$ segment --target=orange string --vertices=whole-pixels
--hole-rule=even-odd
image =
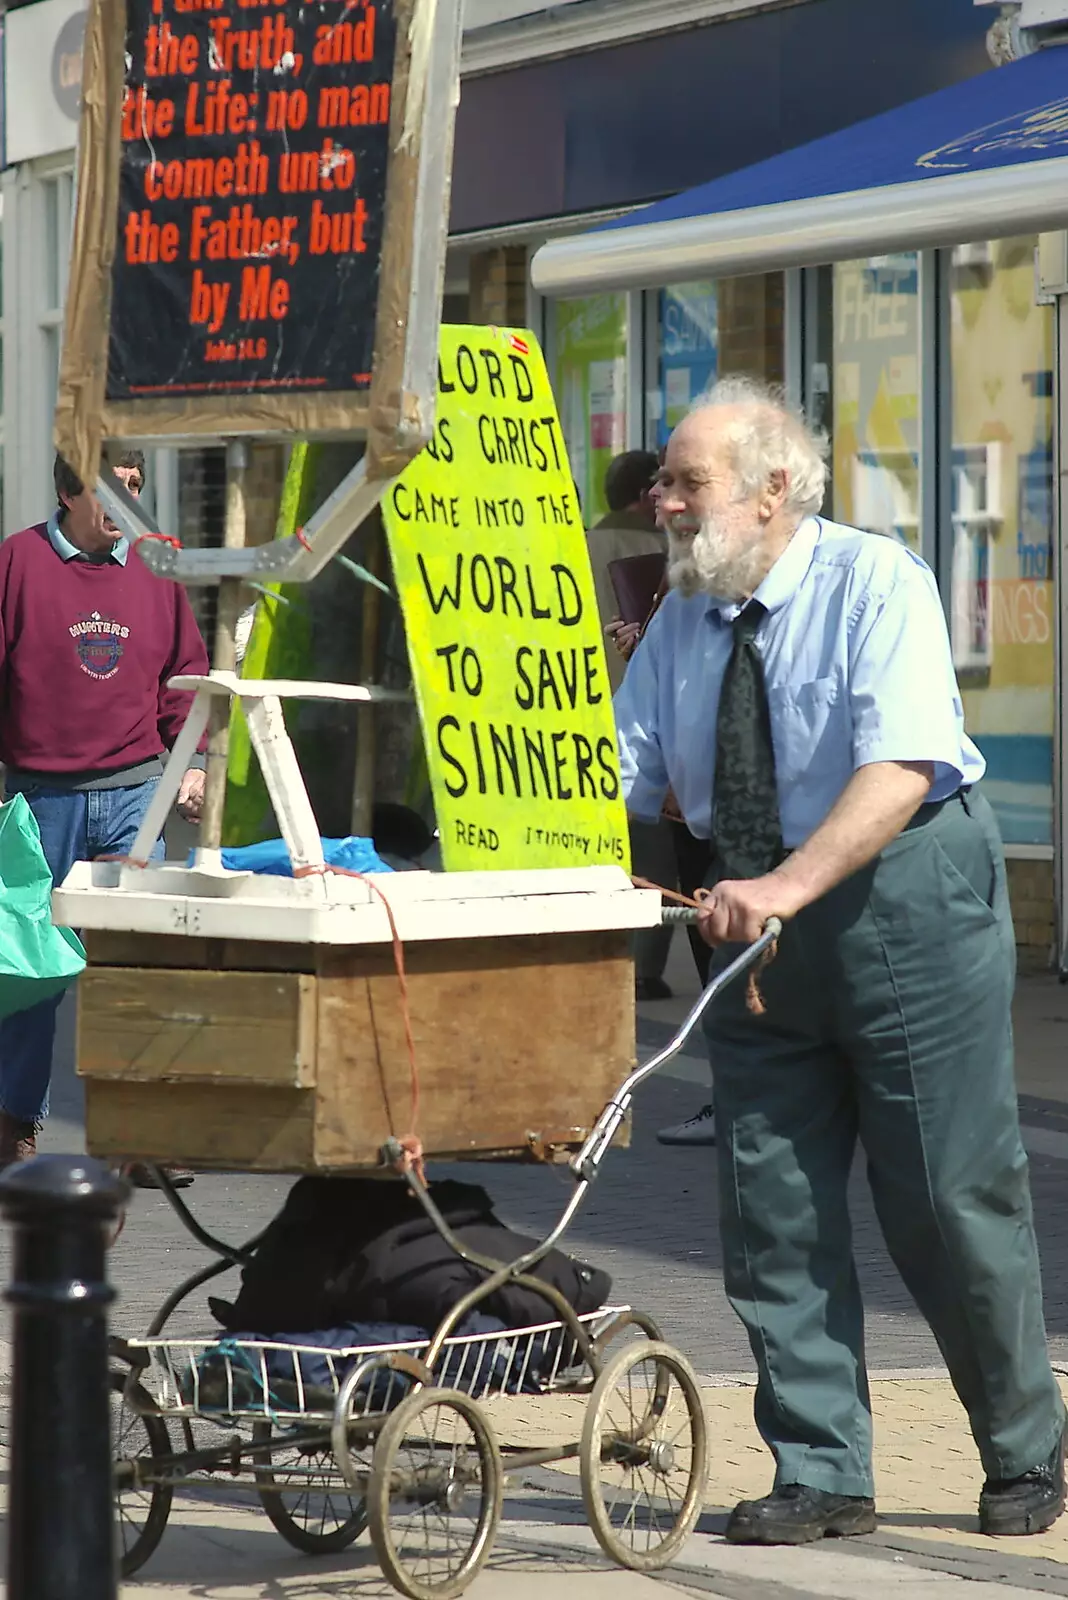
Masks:
[[[303,528],[296,528],[294,536],[300,545],[307,551],[311,552],[313,549],[312,544],[305,534]]]
[[[386,912],[390,930],[410,1072],[410,1123],[412,1131],[398,1139],[404,1153],[396,1168],[403,1173],[412,1169],[425,1184],[422,1141],[416,1131],[420,1117],[420,1086],[411,1016],[403,945],[389,899],[379,885],[367,874],[337,866],[327,865],[322,868],[316,866],[294,869],[294,876],[300,878],[327,873],[353,878],[364,883],[381,902]]]
[[[685,906],[696,909],[701,909],[701,902],[676,891],[665,888],[641,877],[632,877],[631,881],[635,888],[650,890],[659,893],[664,897]]]

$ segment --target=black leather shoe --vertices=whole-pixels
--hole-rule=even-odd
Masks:
[[[876,1524],[874,1499],[837,1495],[798,1484],[784,1485],[759,1501],[741,1501],[731,1513],[726,1530],[727,1542],[769,1545],[799,1545],[830,1537],[845,1537],[873,1532]]]
[[[992,1536],[1018,1536],[1039,1533],[1050,1527],[1065,1509],[1065,1431],[1047,1462],[1015,1478],[999,1480],[987,1480],[981,1493],[979,1504],[980,1532]]]

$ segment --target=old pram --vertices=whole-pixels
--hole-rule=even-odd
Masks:
[[[382,1571],[397,1590],[415,1600],[444,1600],[465,1590],[489,1554],[499,1521],[506,1478],[546,1463],[577,1459],[584,1504],[592,1531],[608,1557],[639,1572],[667,1566],[692,1532],[702,1508],[707,1470],[707,1434],[699,1386],[688,1360],[662,1341],[655,1321],[628,1307],[608,1307],[579,1318],[559,1293],[528,1274],[571,1226],[627,1114],[635,1089],[681,1049],[715,995],[755,965],[780,931],[776,922],[709,984],[667,1046],[625,1078],[569,1164],[577,1184],[557,1225],[537,1249],[507,1265],[471,1255],[451,1232],[417,1171],[408,1168],[407,1181],[436,1227],[457,1251],[489,1274],[445,1318],[428,1342],[323,1350],[294,1343],[167,1338],[164,1330],[174,1311],[197,1287],[249,1256],[252,1245],[234,1250],[204,1232],[161,1170],[158,1179],[185,1225],[217,1258],[170,1295],[144,1338],[113,1342],[116,1494],[126,1576],[139,1568],[159,1545],[176,1487],[207,1477],[242,1481],[254,1490],[272,1523],[289,1543],[305,1553],[338,1553],[368,1528]],[[580,1438],[537,1449],[498,1440],[482,1401],[490,1394],[521,1392],[588,1395]],[[543,1324],[494,1334],[456,1332],[465,1319],[506,1279],[520,1279],[547,1301]],[[306,1380],[310,1359],[316,1360],[318,1383]],[[395,1143],[383,1152],[388,1161],[401,1155]]]

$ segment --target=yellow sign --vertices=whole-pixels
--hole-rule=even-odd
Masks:
[[[545,362],[532,333],[466,325],[441,329],[436,430],[433,439],[405,471],[383,503],[395,578],[403,610],[445,865],[450,870],[568,867],[608,863],[630,865],[607,669],[584,531]]]

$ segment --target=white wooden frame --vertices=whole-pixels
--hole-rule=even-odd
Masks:
[[[223,695],[241,700],[249,733],[296,878],[324,872],[324,860],[318,827],[285,723],[281,701],[286,698],[366,703],[409,700],[408,692],[310,681],[242,679],[232,672],[214,671],[205,675],[179,675],[168,681],[171,688],[195,693],[193,703],[186,721],[170,753],[164,772],[129,853],[134,866],[146,866],[178,795],[183,778],[208,727],[212,697]],[[199,847],[194,855],[197,872],[223,872],[220,849]]]

